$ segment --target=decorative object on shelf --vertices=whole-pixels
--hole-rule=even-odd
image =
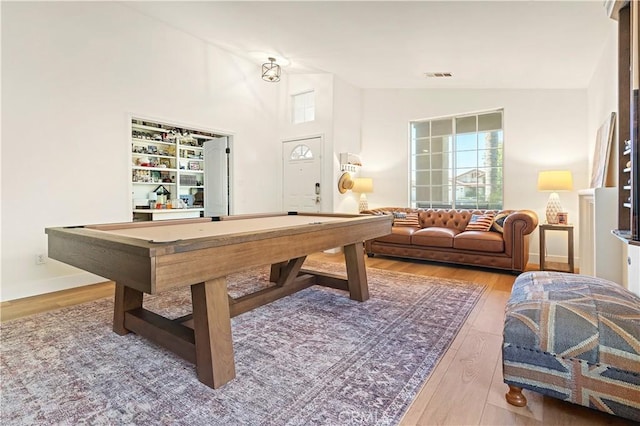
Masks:
[[[157,203],[158,198],[158,194],[156,192],[152,191],[148,193],[148,200],[149,208],[155,208]]]
[[[590,188],[598,188],[610,186],[615,186],[613,183],[613,175],[614,167],[611,163],[613,159],[610,154],[614,136],[616,113],[612,112],[610,115],[600,127],[597,132],[595,153],[594,154],[592,173],[590,183]]]
[[[276,82],[280,81],[281,69],[280,65],[275,63],[275,58],[269,56],[269,62],[262,64],[262,79],[269,82]]]
[[[169,192],[167,188],[162,185],[160,185],[152,192],[155,192],[157,197],[157,204],[159,204],[164,205],[170,198],[171,193]]]
[[[360,157],[358,155],[351,153],[340,153],[339,155],[340,165],[341,171],[354,173],[358,171],[358,170],[362,165]]]
[[[187,208],[192,207],[193,207],[194,202],[194,198],[193,195],[187,194],[183,195],[180,195],[180,197]]]
[[[181,175],[180,178],[180,185],[191,186],[199,186],[199,182],[197,177],[193,175]]]
[[[204,205],[204,192],[202,189],[198,189],[193,195],[193,206],[196,207],[203,207]]]
[[[338,183],[338,187],[339,193],[344,194],[348,190],[352,189],[354,183],[352,179],[351,174],[348,172],[344,172],[340,177]]]
[[[563,211],[557,191],[570,191],[573,189],[572,176],[571,172],[567,170],[556,170],[552,171],[540,171],[538,177],[538,191],[544,192],[551,191],[546,208],[546,215],[547,223],[552,224],[558,224],[558,213],[563,212]]]
[[[560,212],[557,214],[558,220],[558,224],[565,225],[569,224],[568,223],[568,213],[566,212]]]
[[[366,196],[367,193],[373,192],[373,183],[371,178],[356,178],[353,182],[351,190],[356,193],[360,193],[359,204],[359,212],[364,212],[362,211],[368,210],[368,202]]]

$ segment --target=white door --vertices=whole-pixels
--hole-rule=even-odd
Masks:
[[[322,137],[312,138],[283,142],[283,203],[284,211],[321,212],[321,199],[323,190],[321,186],[322,146]]]
[[[224,136],[206,141],[204,145],[205,166],[206,170],[205,175],[205,195],[204,200],[205,216],[224,216],[230,214],[229,195],[229,162],[228,137]]]

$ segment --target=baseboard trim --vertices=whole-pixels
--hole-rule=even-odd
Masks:
[[[109,280],[94,274],[83,271],[79,273],[41,280],[37,280],[20,283],[14,283],[10,285],[3,284],[0,288],[0,302],[2,302],[30,297],[83,286],[104,282]]]

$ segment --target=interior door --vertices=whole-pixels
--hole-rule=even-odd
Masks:
[[[228,137],[224,136],[209,140],[204,143],[205,167],[206,167],[205,182],[204,212],[205,216],[224,216],[230,214],[230,192],[229,181],[230,149]]]
[[[322,141],[321,137],[310,138],[283,142],[283,206],[285,211],[316,212],[320,212],[323,188],[321,187]]]

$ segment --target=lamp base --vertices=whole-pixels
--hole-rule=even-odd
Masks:
[[[554,192],[552,192],[549,197],[545,212],[546,216],[547,223],[552,224],[558,224],[559,222],[558,217],[558,213],[563,212],[563,210],[558,194]]]
[[[359,212],[362,212],[369,209],[368,204],[368,202],[365,194],[363,192],[360,196],[359,203]]]

